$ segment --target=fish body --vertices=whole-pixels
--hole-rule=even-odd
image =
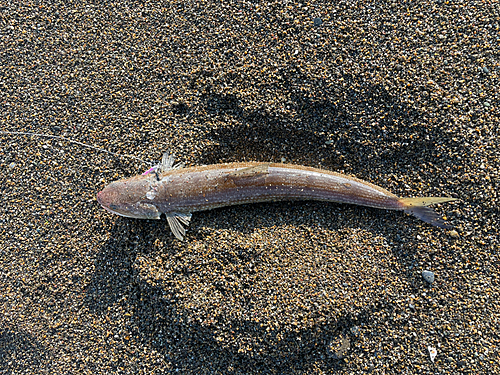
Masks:
[[[426,205],[456,200],[452,198],[400,198],[388,191],[371,183],[349,176],[325,170],[289,164],[252,162],[248,163],[233,163],[181,168],[173,166],[173,158],[165,155],[160,165],[141,175],[111,183],[102,191],[98,193],[98,201],[108,211],[125,217],[149,219],[160,219],[161,214],[165,214],[175,236],[182,240],[185,234],[185,228],[189,223],[193,212],[241,204],[290,200],[313,200],[352,204],[384,209],[406,211],[436,226],[447,227],[443,220],[431,209]]]

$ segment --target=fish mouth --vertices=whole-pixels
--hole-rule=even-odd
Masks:
[[[124,217],[138,219],[150,219],[148,216],[139,214],[134,214],[129,212],[125,213],[118,211],[120,210],[113,209],[102,204],[100,205],[107,211],[113,214],[115,214]]]
[[[103,205],[101,206],[107,211],[113,214],[115,214],[123,217],[139,219],[147,219],[147,217],[141,215],[137,215],[131,214],[130,213],[126,214],[122,213],[123,212],[116,211],[110,208]]]

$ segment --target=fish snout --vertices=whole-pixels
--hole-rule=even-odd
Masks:
[[[103,205],[102,200],[102,194],[103,192],[101,191],[97,193],[97,200],[99,203],[99,204]]]
[[[115,189],[109,188],[109,186],[97,193],[97,200],[100,205],[105,209],[109,211],[117,210],[120,206],[119,201],[119,196],[117,196]]]
[[[105,189],[97,193],[97,200],[101,206],[106,207],[104,208],[109,208],[113,202],[113,194],[112,194],[106,189]]]

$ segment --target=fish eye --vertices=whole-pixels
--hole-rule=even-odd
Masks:
[[[116,210],[119,209],[118,205],[114,204],[110,204],[109,208],[114,209],[112,210]]]

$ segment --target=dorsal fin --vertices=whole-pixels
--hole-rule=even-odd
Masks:
[[[146,175],[150,173],[155,172],[158,178],[160,174],[161,174],[170,170],[183,168],[184,167],[184,163],[179,163],[175,165],[174,166],[175,158],[175,154],[171,154],[167,152],[163,154],[160,164],[154,166],[142,174],[142,175]]]
[[[158,173],[160,174],[168,171],[174,169],[179,169],[184,167],[184,163],[179,163],[175,165],[174,166],[175,158],[175,154],[170,154],[169,152],[165,152],[163,155],[162,160],[158,167]]]

